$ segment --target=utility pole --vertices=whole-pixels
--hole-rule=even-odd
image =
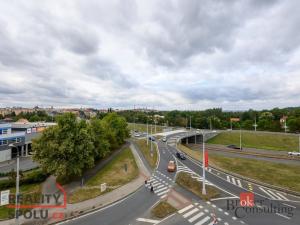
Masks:
[[[8,145],[12,148],[14,147],[17,148],[17,166],[16,171],[17,169],[16,174],[17,172],[16,177],[16,192],[15,209],[15,221],[16,225],[19,225],[20,224],[19,219],[19,183],[20,177],[19,173],[20,165],[19,159],[20,155],[19,156],[19,151],[18,147],[13,145],[13,144]]]
[[[240,150],[242,150],[242,134],[241,121],[240,124]]]
[[[147,119],[147,147],[149,144],[149,138],[148,125],[148,117]]]
[[[300,151],[300,133],[299,135],[299,153]]]
[[[134,106],[134,134],[136,130],[135,121],[135,104]]]
[[[210,130],[212,130],[212,122],[210,117]]]
[[[153,143],[152,130],[152,123],[151,126],[151,143],[150,141],[151,145],[151,150],[150,148],[151,153],[150,154],[152,158],[153,156],[153,145],[152,141]]]
[[[190,132],[191,130],[191,115],[190,117]]]
[[[257,127],[256,118],[255,116],[255,125],[254,123],[255,133],[257,131]]]
[[[202,129],[202,133],[203,141],[202,139],[203,144],[202,149],[203,147],[203,158],[202,162],[203,166],[202,165],[203,169],[202,167],[203,171],[203,177],[202,190],[202,194],[205,195],[206,195],[205,180],[205,135],[203,130]]]
[[[285,134],[287,132],[287,128],[288,128],[286,124],[286,119],[284,122]]]

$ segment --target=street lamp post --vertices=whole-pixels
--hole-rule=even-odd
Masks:
[[[147,120],[147,147],[149,144],[149,138],[148,125],[148,118]]]
[[[242,150],[242,132],[241,123],[240,126],[240,150]]]
[[[12,148],[14,147],[17,148],[17,163],[16,174],[17,172],[16,177],[16,192],[15,209],[15,221],[16,225],[17,225],[21,224],[19,222],[19,183],[20,177],[19,173],[20,165],[19,159],[20,155],[19,157],[19,152],[17,146],[15,146],[12,144],[8,145]]]
[[[202,131],[202,135],[203,141],[202,139],[203,145],[203,158],[202,162],[203,166],[202,165],[203,169],[203,177],[202,190],[202,194],[205,195],[206,195],[205,180],[205,135],[203,129]]]
[[[153,143],[152,130],[152,123],[151,125],[151,143],[150,141],[151,145],[151,151],[150,149],[151,153],[150,152],[151,156],[152,158],[153,156],[153,145],[152,141]]]
[[[299,153],[300,151],[300,133],[299,135]]]
[[[255,133],[257,130],[257,125],[258,127],[256,120],[256,116],[255,119],[255,125],[254,123]]]

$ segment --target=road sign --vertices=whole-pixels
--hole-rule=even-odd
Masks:
[[[107,186],[106,183],[104,183],[100,185],[101,192],[107,191],[106,190]]]
[[[1,206],[6,205],[10,204],[9,203],[9,198],[10,190],[4,190],[6,191],[1,191],[1,192],[0,196],[1,194],[1,199],[0,204]]]
[[[208,167],[208,151],[206,149],[205,154],[205,167]]]

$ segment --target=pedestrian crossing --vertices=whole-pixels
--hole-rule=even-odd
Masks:
[[[145,185],[148,189],[150,189],[152,184],[152,186],[155,194],[162,199],[166,197],[167,197],[169,191],[172,186],[172,179],[170,178],[158,171],[155,172],[150,178]]]
[[[234,177],[229,176],[227,175],[226,177],[227,181],[233,184],[242,188],[243,188],[243,186],[241,180]]]
[[[177,170],[178,174],[180,172],[184,172],[190,174],[192,178],[198,180],[196,181],[202,182],[203,180],[203,178],[199,175],[197,174],[193,171],[187,167],[183,165],[178,165]],[[213,184],[206,180],[205,183],[208,185],[213,185]]]
[[[269,189],[261,187],[258,188],[262,191],[262,192],[268,196],[268,198],[272,199],[273,200],[282,200],[289,201],[289,200],[285,195],[284,193],[280,193],[280,192],[273,191]]]
[[[215,216],[213,213],[210,214],[209,210],[204,208],[203,206],[197,203],[193,203],[195,204],[191,204],[178,211],[179,214],[184,218],[188,220],[188,222],[189,222],[195,225],[212,225],[214,224]],[[218,221],[222,221],[222,219],[221,218],[217,218]]]

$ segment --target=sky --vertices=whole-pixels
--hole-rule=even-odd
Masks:
[[[296,0],[180,0],[176,1],[162,0],[112,0],[108,1],[92,0],[42,0],[12,0],[0,2],[0,107],[13,106],[31,107],[37,105],[43,107],[65,107],[124,108],[143,107],[158,109],[172,109],[191,110],[221,107],[226,110],[264,109],[276,107],[300,106],[300,1]]]

